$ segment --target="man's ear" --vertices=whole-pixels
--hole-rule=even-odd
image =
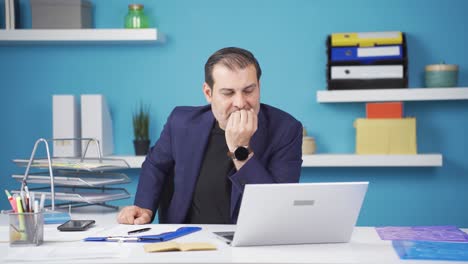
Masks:
[[[206,99],[208,103],[211,103],[212,99],[212,90],[206,82],[203,85],[203,94],[204,94]]]

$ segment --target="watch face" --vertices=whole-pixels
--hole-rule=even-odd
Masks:
[[[239,147],[235,150],[234,154],[235,158],[240,161],[243,161],[247,159],[249,154],[249,150],[247,148],[243,147]]]

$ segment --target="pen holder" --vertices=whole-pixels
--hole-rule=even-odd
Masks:
[[[37,213],[9,213],[9,226],[10,246],[40,246],[43,242],[44,219],[42,211]]]

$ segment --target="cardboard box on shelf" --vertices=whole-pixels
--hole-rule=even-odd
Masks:
[[[86,0],[30,0],[31,7],[32,25],[32,29],[69,29],[92,28],[93,26],[92,11],[92,3]]]
[[[370,119],[360,118],[355,120],[356,136],[356,154],[417,154],[416,125],[416,118],[388,119]]]

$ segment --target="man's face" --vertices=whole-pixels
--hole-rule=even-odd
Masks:
[[[204,95],[209,103],[211,103],[212,111],[221,128],[224,130],[231,113],[243,109],[248,110],[252,108],[257,115],[260,108],[260,84],[257,80],[256,70],[253,64],[243,69],[239,69],[231,70],[223,65],[219,64],[214,66],[212,74],[214,82],[214,86],[210,88],[207,83],[204,83],[203,88]]]

